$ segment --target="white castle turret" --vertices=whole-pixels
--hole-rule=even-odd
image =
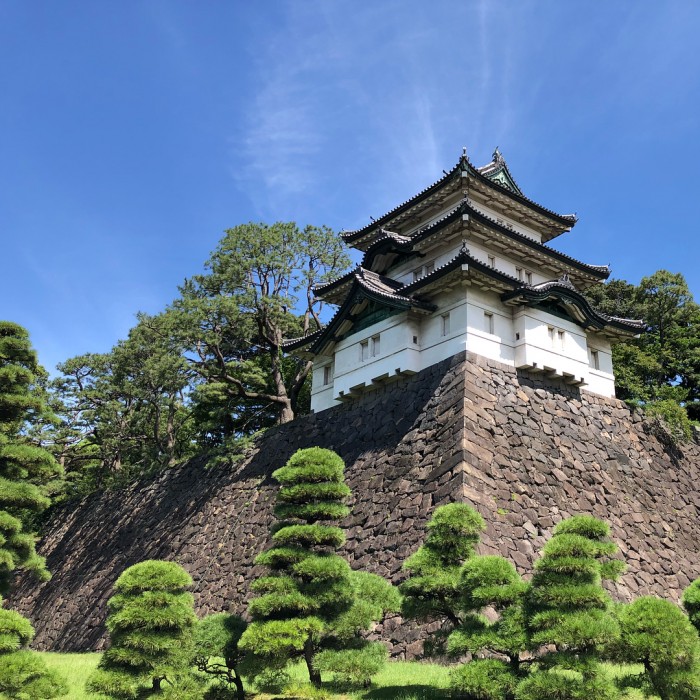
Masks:
[[[402,375],[412,374],[465,350],[518,368],[545,373],[604,396],[615,396],[610,343],[639,334],[646,327],[642,321],[611,317],[595,309],[584,295],[585,290],[605,280],[610,274],[608,266],[585,264],[548,246],[548,242],[575,226],[576,216],[558,214],[528,199],[519,188],[497,148],[489,165],[476,169],[464,153],[455,166],[438,181],[362,229],[341,234],[346,242],[365,254],[357,269],[330,283],[315,288],[317,296],[340,307],[327,325],[312,335],[286,343],[285,349],[307,354],[313,358],[312,410],[321,411]]]

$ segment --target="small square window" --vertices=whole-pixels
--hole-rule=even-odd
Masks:
[[[450,314],[446,313],[441,316],[441,336],[447,336],[450,332]]]

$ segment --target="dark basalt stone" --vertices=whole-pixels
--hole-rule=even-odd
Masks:
[[[254,556],[268,545],[276,487],[270,476],[296,449],[316,445],[336,450],[347,463],[346,478],[352,490],[345,553],[353,566],[391,577],[394,582],[402,580],[401,564],[423,541],[426,522],[435,506],[454,501],[471,502],[489,523],[479,551],[506,555],[526,575],[557,521],[583,511],[608,521],[629,567],[611,591],[619,601],[650,593],[678,601],[684,587],[700,573],[700,448],[695,442],[677,447],[618,400],[606,399],[475,356],[460,354],[414,376],[386,386],[355,401],[268,431],[244,460],[232,466],[208,467],[201,458],[120,491],[98,494],[54,510],[40,548],[54,577],[42,585],[27,577],[21,578],[8,604],[30,618],[36,629],[35,648],[62,651],[97,649],[104,647],[106,606],[115,579],[126,567],[148,558],[176,560],[192,574],[198,615],[228,610],[245,611],[249,582],[263,570],[253,566]],[[419,655],[421,630],[394,617],[375,633],[388,643],[394,657]]]

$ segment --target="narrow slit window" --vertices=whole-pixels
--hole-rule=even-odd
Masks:
[[[484,312],[484,330],[488,333],[494,335],[494,317],[492,313],[488,312]]]
[[[375,357],[379,355],[381,351],[380,346],[380,336],[378,335],[371,338],[371,357]]]
[[[554,347],[555,341],[555,329],[552,327],[548,327],[548,334],[551,346]]]
[[[425,265],[425,275],[429,275],[430,274],[434,271],[435,267],[435,262],[431,262]]]
[[[441,316],[441,336],[447,336],[450,332],[450,314],[446,313]]]
[[[531,285],[532,283],[532,273],[530,272],[526,272],[525,275],[527,284]]]
[[[557,330],[557,337],[558,349],[563,350],[565,346],[565,332],[562,330]]]
[[[362,341],[360,344],[360,361],[366,361],[369,357],[369,341]]]
[[[328,386],[331,382],[332,376],[332,370],[331,366],[325,366],[323,370],[323,384],[324,386]]]
[[[591,364],[592,368],[598,370],[600,369],[599,352],[596,350],[591,350]]]
[[[523,279],[523,269],[519,267],[517,267],[515,268],[516,272],[516,275],[518,279],[518,280],[522,281]]]

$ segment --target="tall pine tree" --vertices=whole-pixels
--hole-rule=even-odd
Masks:
[[[621,562],[612,558],[617,550],[616,544],[609,540],[609,529],[606,523],[587,515],[578,515],[559,522],[536,565],[531,585],[525,597],[525,616],[531,651],[547,650],[538,657],[538,667],[518,686],[518,700],[611,700],[617,697],[617,691],[603,670],[600,661],[603,650],[619,637],[619,627],[611,611],[611,598],[602,586],[602,580],[615,580],[625,566]]]
[[[47,579],[49,575],[43,558],[36,554],[34,535],[26,529],[31,518],[51,504],[44,486],[61,472],[59,466],[51,454],[28,436],[28,428],[46,419],[47,410],[38,381],[44,373],[30,344],[28,332],[17,324],[2,321],[0,325],[0,592],[7,592],[13,572],[18,569],[32,570],[40,579]]]

